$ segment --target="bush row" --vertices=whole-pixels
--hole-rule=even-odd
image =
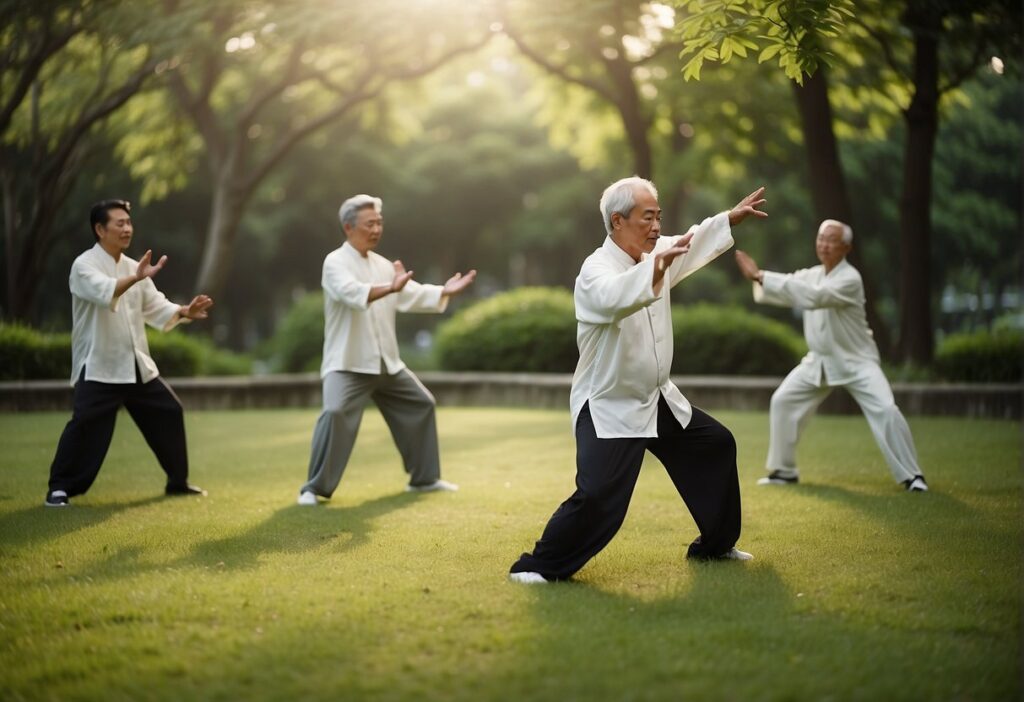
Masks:
[[[535,371],[573,372],[577,363],[576,324],[572,295],[568,290],[553,288],[523,288],[498,295],[466,308],[440,326],[437,337],[437,351],[441,367],[447,370]],[[681,374],[781,375],[789,371],[805,351],[803,341],[794,331],[782,324],[736,308],[703,304],[672,309],[675,351],[671,372]]]
[[[1024,335],[1018,330],[998,330],[992,332],[984,330],[978,332],[955,334],[947,337],[936,350],[934,366],[940,376],[949,380],[967,382],[1020,382],[1024,376]]]
[[[71,376],[71,334],[47,334],[19,324],[0,324],[0,380],[64,379]],[[248,357],[219,349],[207,340],[178,333],[164,334],[147,329],[151,353],[162,374],[169,377],[217,375],[243,375],[251,372],[251,361]]]

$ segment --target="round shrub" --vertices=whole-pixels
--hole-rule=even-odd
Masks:
[[[268,357],[272,370],[280,372],[299,372],[319,370],[322,358],[324,339],[324,303],[322,291],[315,291],[305,295],[296,302],[277,326],[273,335],[263,348],[262,354]]]
[[[179,328],[166,334],[150,328],[146,330],[151,354],[161,374],[168,377],[179,377],[225,375],[243,375],[251,372],[251,360],[246,356],[217,348],[210,340],[204,337],[185,335]]]
[[[807,350],[802,337],[786,325],[739,308],[704,304],[683,306],[674,306],[672,310],[674,350],[671,372],[675,374],[742,375],[785,375],[795,366]]]
[[[972,333],[962,333],[951,335],[940,344],[935,355],[935,367],[940,376],[948,380],[964,382],[1020,382],[1022,378],[1022,363],[1024,359],[1024,333],[1008,329],[992,332],[985,330]]]
[[[439,326],[436,337],[436,347],[441,368],[447,370],[476,370],[522,372],[573,372],[578,358],[576,342],[576,324],[572,293],[560,288],[525,287],[502,293],[467,307]]]

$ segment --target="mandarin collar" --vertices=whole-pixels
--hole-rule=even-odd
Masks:
[[[602,247],[609,256],[615,261],[626,267],[631,267],[639,264],[633,258],[614,242],[609,234],[603,242]]]

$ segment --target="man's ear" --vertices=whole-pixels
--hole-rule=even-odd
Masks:
[[[610,218],[611,224],[613,229],[618,229],[622,221],[622,217],[621,213],[616,212],[612,213]]]

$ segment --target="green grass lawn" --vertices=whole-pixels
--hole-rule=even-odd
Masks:
[[[438,414],[445,476],[463,486],[457,494],[406,495],[399,460],[380,415],[369,410],[348,472],[332,502],[315,510],[293,504],[305,471],[315,411],[193,412],[187,416],[193,481],[210,490],[209,498],[162,498],[163,475],[129,418],[123,413],[105,466],[92,490],[64,511],[42,507],[50,459],[66,414],[0,414],[0,699],[437,700],[1008,700],[1021,698],[1021,507],[1020,426],[1011,422],[915,418],[911,423],[932,493],[907,495],[892,481],[862,417],[817,417],[800,445],[804,482],[798,487],[756,487],[768,440],[765,413],[718,413],[738,437],[745,520],[740,546],[756,555],[753,563],[690,563],[682,558],[696,528],[658,463],[649,459],[618,537],[570,583],[529,587],[506,582],[507,567],[536,540],[547,518],[573,488],[574,454],[567,411],[445,408]]]

